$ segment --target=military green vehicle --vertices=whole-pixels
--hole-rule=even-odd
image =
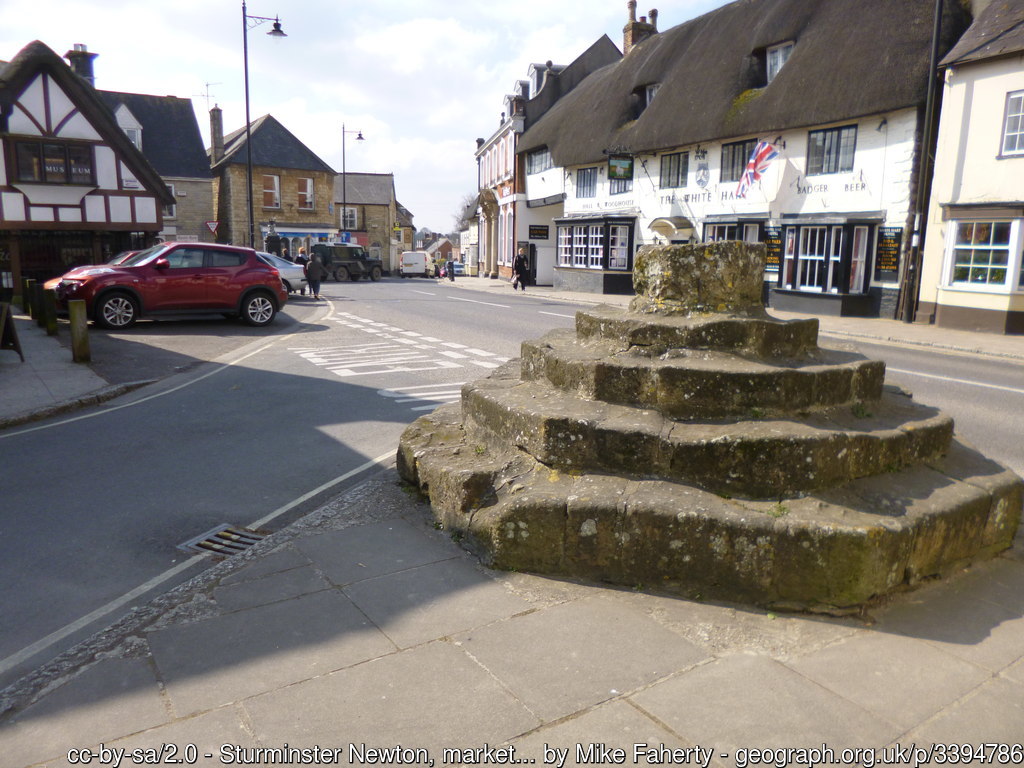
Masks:
[[[311,255],[317,255],[331,276],[337,281],[356,281],[363,277],[376,281],[380,280],[383,273],[383,266],[381,260],[370,256],[362,246],[351,244],[314,244],[311,248]]]

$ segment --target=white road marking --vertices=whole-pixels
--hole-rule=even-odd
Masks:
[[[893,368],[886,366],[886,373],[897,373],[955,383],[1009,392],[1017,394],[1024,394],[1024,388],[1018,388],[974,381],[938,375]]]
[[[540,314],[559,317],[567,318],[571,319],[575,319],[575,315],[569,315],[538,310],[539,315]]]
[[[502,308],[511,308],[510,305],[505,305],[494,303],[482,301],[468,299],[456,297],[451,297],[452,300],[478,304]]]

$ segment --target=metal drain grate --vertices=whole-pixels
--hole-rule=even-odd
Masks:
[[[178,546],[181,550],[194,553],[225,556],[234,555],[244,551],[264,538],[264,534],[246,528],[222,524],[201,535]]]

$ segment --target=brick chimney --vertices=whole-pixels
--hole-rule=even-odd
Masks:
[[[628,0],[627,7],[629,14],[629,19],[623,30],[623,55],[628,54],[633,47],[658,31],[656,26],[658,13],[656,9],[649,11],[650,23],[647,16],[641,16],[638,22],[636,18],[636,0]]]
[[[84,79],[91,85],[95,86],[95,80],[93,68],[93,60],[98,54],[88,52],[86,44],[75,43],[72,50],[65,53],[64,56],[68,61],[73,72]]]
[[[220,161],[224,156],[224,137],[222,111],[217,104],[210,110],[211,157],[211,166]]]

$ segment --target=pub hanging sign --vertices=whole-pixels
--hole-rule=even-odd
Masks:
[[[898,278],[903,231],[903,227],[879,227],[875,254],[874,275],[875,280],[882,281],[894,281]]]
[[[634,166],[633,157],[628,155],[610,155],[608,161],[608,178],[612,180],[633,180],[633,168]]]

